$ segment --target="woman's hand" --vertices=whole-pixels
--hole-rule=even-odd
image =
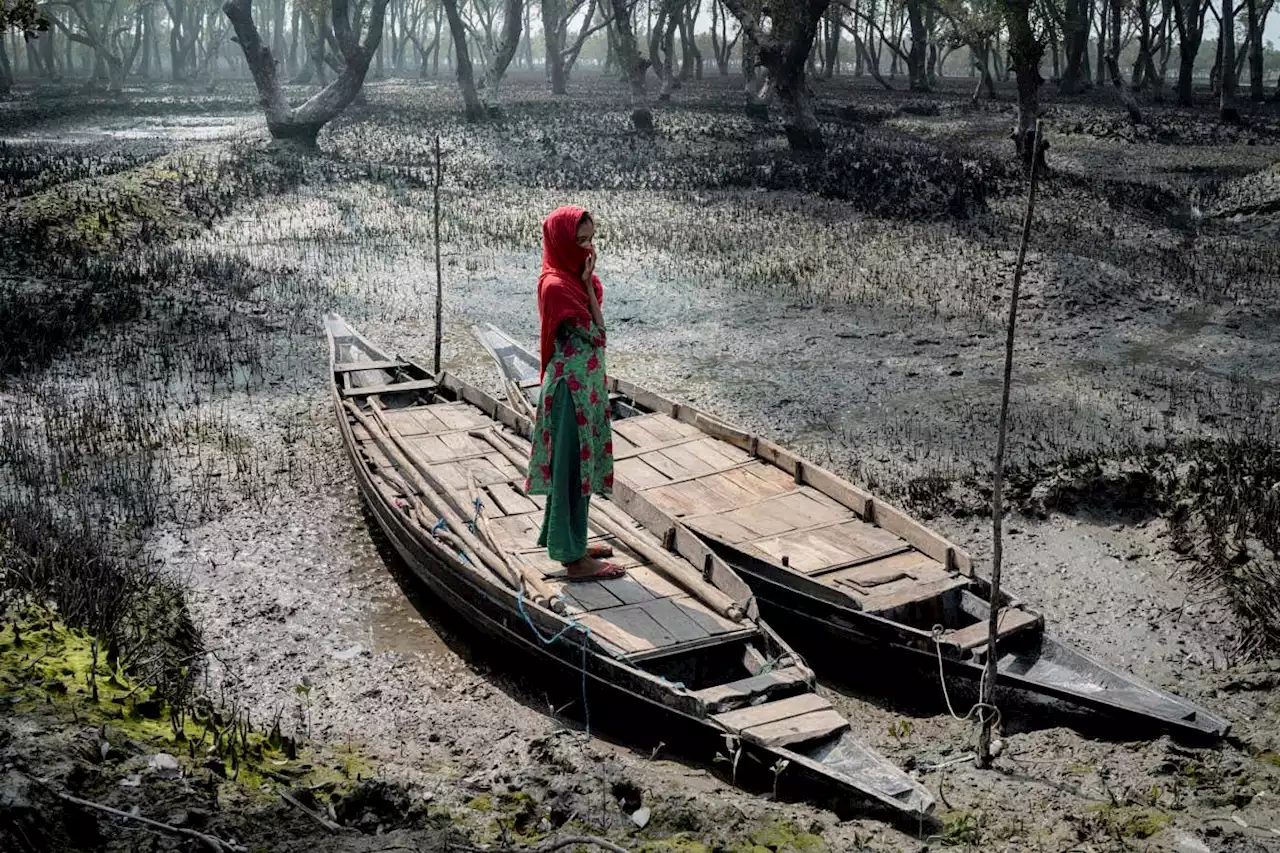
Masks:
[[[591,289],[591,283],[595,272],[596,256],[594,249],[590,249],[583,269],[582,278],[589,291]]]

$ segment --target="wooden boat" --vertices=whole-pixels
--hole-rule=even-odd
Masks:
[[[980,678],[987,656],[990,586],[975,573],[968,553],[875,496],[777,445],[684,404],[677,403],[615,377],[609,377],[616,479],[636,492],[630,513],[657,535],[689,529],[735,569],[759,598],[766,618],[845,641],[891,647],[928,666],[973,679]],[[1001,684],[1106,712],[1132,715],[1177,731],[1219,737],[1227,733],[1231,724],[1202,707],[1147,684],[1051,637],[1040,614],[1002,589],[998,641],[998,680]],[[472,328],[502,370],[508,395],[527,415],[534,411],[540,390],[539,359],[492,324]]]
[[[324,319],[330,347],[333,400],[342,437],[360,491],[397,552],[436,597],[485,634],[583,683],[584,703],[601,690],[629,704],[628,721],[642,720],[664,736],[672,725],[688,727],[734,755],[750,755],[769,767],[786,767],[778,779],[785,789],[790,773],[846,796],[852,793],[914,817],[930,813],[934,801],[926,789],[864,744],[827,700],[816,694],[814,673],[760,619],[748,586],[718,557],[687,531],[664,542],[629,518],[627,488],[592,501],[592,540],[608,539],[628,576],[613,580],[570,583],[536,543],[545,499],[522,492],[529,426],[514,410],[446,372],[436,377],[413,362],[388,355],[333,314]]]

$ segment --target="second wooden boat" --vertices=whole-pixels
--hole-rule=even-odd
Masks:
[[[535,657],[540,665],[582,682],[584,694],[604,692],[628,705],[627,728],[643,725],[658,741],[672,725],[692,730],[737,758],[740,751],[778,770],[783,790],[796,777],[918,817],[934,808],[928,791],[861,741],[841,714],[816,692],[813,673],[759,618],[750,590],[725,562],[692,535],[677,535],[664,541],[632,520],[626,509],[626,486],[611,500],[592,500],[593,539],[607,539],[629,574],[620,579],[570,583],[536,543],[545,499],[522,493],[529,426],[514,410],[446,372],[437,377],[411,361],[388,355],[335,315],[326,317],[335,415],[359,490],[396,551],[435,596],[477,629],[509,647]]]
[[[928,666],[973,679],[980,679],[987,657],[990,585],[973,571],[972,559],[965,551],[892,506],[843,479],[777,445],[687,405],[671,401],[631,383],[609,377],[616,479],[635,492],[627,510],[658,536],[689,530],[738,571],[762,603],[764,616],[814,629],[836,640],[893,647]],[[1217,737],[1226,736],[1231,724],[1208,710],[1118,670],[1050,636],[1039,612],[1002,590],[997,645],[998,683],[1102,711],[1136,716],[1173,730]],[[538,358],[492,324],[472,328],[501,370],[509,399],[528,416],[537,404],[541,384]]]

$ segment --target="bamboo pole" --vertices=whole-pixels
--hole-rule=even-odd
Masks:
[[[532,568],[517,560],[514,566],[494,541],[487,526],[487,520],[477,515],[477,527],[482,540],[481,544],[489,553],[480,556],[488,556],[500,562],[506,569],[509,577],[521,576],[533,592],[535,601],[546,606],[551,602],[556,602],[561,608],[555,612],[563,612],[563,605],[544,579]],[[381,403],[370,398],[375,418],[384,431],[413,465],[417,472],[436,493],[440,494],[461,520],[465,517],[466,509],[458,502],[451,489],[444,485],[429,469],[429,464],[422,460],[400,432],[385,419]]]
[[[741,621],[745,615],[740,606],[721,590],[707,582],[694,569],[664,550],[644,540],[631,526],[631,519],[620,509],[606,501],[593,501],[589,509],[589,519],[600,529],[614,536],[617,540],[649,561],[655,569],[717,613],[734,621]],[[468,433],[487,442],[501,453],[522,473],[527,473],[527,465],[513,446],[502,448],[500,438],[509,444],[513,439],[504,432],[489,430]]]
[[[493,552],[468,531],[466,523],[453,508],[447,498],[439,494],[438,479],[435,486],[430,484],[409,456],[398,447],[393,437],[384,431],[381,424],[361,413],[351,400],[343,404],[377,443],[389,460],[404,472],[418,489],[427,505],[438,518],[443,518],[452,529],[451,534],[468,548],[477,560],[513,589],[519,590],[527,586],[535,603],[559,613],[564,612],[565,605],[562,600],[553,595],[543,579],[531,577],[530,573],[519,571]]]
[[[440,187],[442,180],[442,165],[440,139],[438,134],[434,138],[435,172],[433,185],[434,207],[434,239],[436,290],[434,358],[434,373],[438,378],[441,368],[442,342],[442,281],[440,235]]]
[[[1000,603],[1000,590],[1003,550],[1002,523],[1002,493],[1004,460],[1013,363],[1018,300],[1026,252],[1030,237],[1039,169],[1033,168],[1031,172],[1020,244],[1015,267],[1007,327],[1002,394],[998,423],[997,445],[993,469],[992,516],[993,522],[993,549],[986,665],[980,683],[979,712],[982,725],[978,742],[978,767],[989,767],[993,757],[991,752],[992,734],[996,716],[988,701],[996,681],[998,656],[997,649]],[[1042,145],[1043,124],[1037,119],[1034,144],[1038,148]],[[1036,162],[1039,151],[1033,151],[1032,164]]]

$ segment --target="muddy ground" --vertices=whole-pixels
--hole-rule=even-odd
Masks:
[[[155,404],[162,507],[138,538],[183,583],[211,656],[210,679],[231,702],[323,748],[359,744],[378,777],[405,783],[474,843],[493,844],[516,823],[529,840],[560,828],[607,833],[630,849],[920,849],[922,845],[991,850],[1280,850],[1280,663],[1241,654],[1250,633],[1192,550],[1173,547],[1166,508],[1154,495],[1112,488],[1137,458],[1177,455],[1190,439],[1244,436],[1275,446],[1280,330],[1280,119],[1261,111],[1242,128],[1222,129],[1206,113],[1155,107],[1150,125],[1133,129],[1109,100],[1049,104],[1051,178],[1041,187],[1021,306],[1009,450],[1023,490],[1007,529],[1005,584],[1043,610],[1057,635],[1145,679],[1207,704],[1233,721],[1233,739],[1214,749],[1008,700],[999,770],[981,773],[964,760],[975,730],[951,716],[936,678],[852,677],[823,687],[873,746],[917,772],[939,799],[939,825],[903,827],[772,796],[768,780],[736,789],[714,757],[674,755],[640,720],[594,720],[585,741],[578,695],[514,673],[404,576],[363,514],[334,430],[319,317],[336,309],[374,340],[428,363],[433,345],[434,283],[429,150],[443,135],[444,366],[487,388],[497,384],[469,324],[490,321],[532,343],[540,216],[562,202],[582,202],[597,214],[612,372],[716,412],[904,502],[986,563],[991,525],[981,513],[1003,360],[1003,324],[1025,189],[1006,166],[1009,103],[967,105],[962,80],[933,97],[907,99],[844,81],[818,89],[834,151],[825,163],[790,157],[778,129],[741,117],[732,85],[714,79],[680,92],[652,141],[628,134],[622,90],[587,79],[570,100],[549,101],[531,81],[514,81],[503,123],[461,126],[449,86],[391,81],[369,85],[369,105],[337,121],[320,139],[325,158],[282,165],[264,160],[247,88],[212,96],[132,91],[119,103],[34,91],[0,108],[6,122],[7,222],[66,205],[78,181],[113,176],[116,199],[146,195],[129,181],[162,155],[177,174],[223,164],[217,176],[257,174],[201,204],[160,210],[193,226],[140,232],[148,207],[125,201],[119,215],[55,232],[62,245],[99,253],[98,285],[138,288],[106,325],[13,371],[3,400],[53,424],[50,400],[127,393]],[[265,849],[285,849],[308,832],[306,822],[261,839]],[[44,294],[36,262],[5,277]],[[1273,554],[1249,539],[1249,565],[1275,573]],[[1075,499],[1043,501],[1050,482],[1067,482]],[[948,683],[952,705],[962,716],[974,694]],[[643,831],[625,817],[640,801],[653,811]],[[1109,474],[1082,476],[1078,465],[1097,459]],[[404,842],[433,850],[440,834]]]

